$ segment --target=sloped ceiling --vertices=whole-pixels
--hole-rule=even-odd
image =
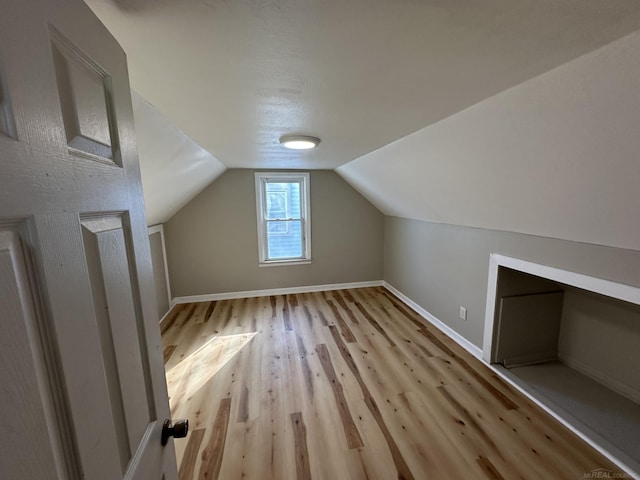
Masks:
[[[128,54],[132,87],[179,128],[229,168],[319,168],[332,169],[379,148],[521,82],[640,28],[640,2],[634,0],[199,0],[87,0]],[[309,133],[323,139],[319,149],[303,154],[284,150],[277,141],[284,133]]]
[[[204,188],[224,172],[225,166],[209,153],[180,131],[153,106],[136,93],[132,92],[134,116],[147,219],[148,226],[165,222]]]
[[[616,46],[600,56],[592,52],[640,29],[640,2],[633,0],[360,0],[341,2],[334,0],[86,0],[128,53],[132,87],[157,108],[158,112],[228,168],[323,168],[336,170],[388,214],[417,219],[515,231],[639,249],[636,223],[629,210],[638,206],[629,178],[638,173],[628,153],[638,150],[628,122],[637,122],[637,73],[618,62],[609,73],[607,63],[621,53]],[[284,133],[307,133],[323,138],[319,148],[305,153],[285,151],[277,142]],[[158,141],[151,133],[148,140],[139,137],[144,178],[160,175],[145,168],[144,142]],[[147,197],[148,208],[155,208],[165,190],[156,184],[157,195]],[[585,57],[604,67],[580,67]],[[620,96],[609,90],[610,82],[618,82]],[[165,180],[178,162],[167,162]],[[193,183],[181,199],[197,194]],[[623,48],[627,61],[638,61]]]
[[[531,234],[631,249],[640,250],[640,134],[640,31],[495,96],[341,167],[337,171],[388,215]]]

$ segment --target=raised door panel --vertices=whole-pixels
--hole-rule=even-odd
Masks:
[[[1,54],[0,57],[0,134],[8,137],[15,138],[16,135],[15,130],[14,120],[11,102],[8,93],[5,77],[4,68],[1,61]]]
[[[61,406],[56,400],[52,375],[56,362],[48,352],[46,336],[43,331],[44,320],[37,287],[34,282],[34,273],[21,238],[21,222],[0,226],[0,317],[2,321],[3,346],[0,350],[0,402],[3,410],[0,420],[0,460],[2,478],[13,479],[27,478],[50,479],[67,477],[67,468],[63,442],[59,417]]]
[[[140,339],[144,331],[139,314],[137,295],[133,288],[132,278],[135,278],[129,251],[130,240],[126,232],[122,216],[118,214],[82,219],[84,249],[89,273],[92,296],[101,346],[101,351],[108,385],[121,465],[124,471],[139,447],[147,429],[155,418],[152,397],[149,393],[151,386],[148,376],[149,368],[142,356],[143,346]]]
[[[111,75],[84,54],[55,29],[51,28],[52,50],[58,90],[67,143],[71,153],[119,165],[117,125],[112,98]]]

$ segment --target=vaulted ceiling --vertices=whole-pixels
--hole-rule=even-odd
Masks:
[[[226,168],[334,168],[387,213],[414,218],[508,229],[473,212],[473,197],[460,191],[469,207],[464,214],[448,210],[437,197],[396,195],[412,178],[411,167],[402,164],[403,150],[389,150],[386,146],[561,65],[640,29],[640,3],[636,0],[364,0],[337,1],[302,0],[86,0],[127,52],[132,86],[154,109]],[[284,150],[277,141],[285,133],[307,133],[323,139],[317,150],[303,153]],[[384,181],[402,174],[404,179],[392,185],[386,197]],[[455,173],[441,179],[455,183]]]

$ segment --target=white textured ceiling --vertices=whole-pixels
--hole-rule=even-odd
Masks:
[[[228,167],[271,168],[335,168],[394,141],[577,56],[612,41],[640,27],[639,0],[244,0],[91,0],[87,1],[128,53],[132,86],[179,128]],[[283,133],[307,133],[323,138],[317,151],[301,153],[285,151],[277,142]]]
[[[640,120],[640,32],[640,0],[89,0],[89,4],[123,46],[128,55],[132,87],[150,103],[137,99],[136,120],[149,223],[165,220],[226,168],[273,168],[334,169],[388,215],[531,234],[640,250],[640,191],[635,183],[640,176],[638,124]],[[307,133],[323,139],[316,151],[298,153],[284,150],[277,140],[286,133]]]

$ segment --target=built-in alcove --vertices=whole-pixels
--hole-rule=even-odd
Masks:
[[[564,422],[632,473],[640,472],[640,289],[596,278],[498,255],[491,255],[483,353],[483,358]]]

